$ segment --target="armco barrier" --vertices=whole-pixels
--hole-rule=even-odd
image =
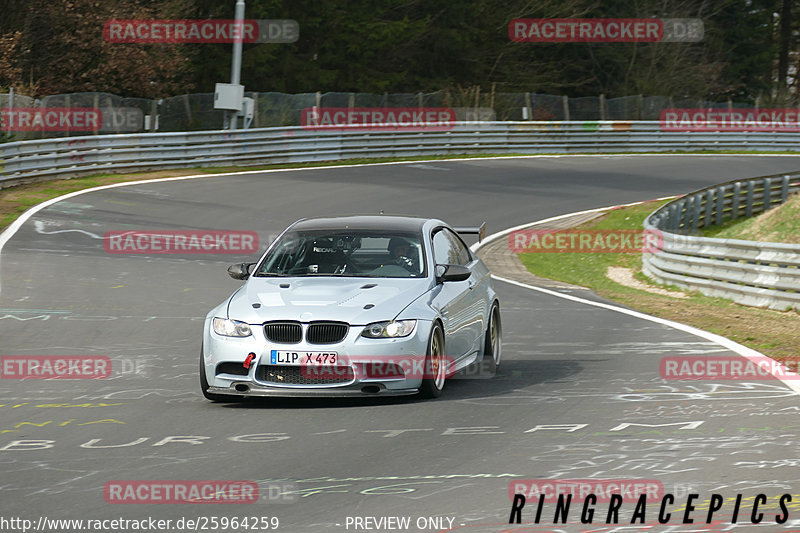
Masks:
[[[726,182],[697,191],[665,204],[646,219],[644,228],[661,230],[664,237],[663,248],[656,253],[643,253],[643,272],[657,281],[697,290],[707,295],[728,298],[745,305],[783,310],[790,308],[800,309],[800,244],[775,243],[699,237],[690,235],[699,229],[742,217],[750,217],[785,202],[790,193],[800,191],[800,173],[795,173]]]
[[[795,151],[800,149],[800,133],[730,132],[662,132],[658,122],[496,122],[458,123],[451,131],[365,131],[356,127],[347,131],[313,131],[297,127],[272,128],[230,131],[105,135],[24,141],[0,144],[0,186],[29,178],[68,177],[99,173],[189,167],[309,162],[356,158],[451,155],[482,153],[598,153],[721,150]]]

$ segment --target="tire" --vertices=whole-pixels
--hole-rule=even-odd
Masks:
[[[208,392],[209,384],[207,379],[203,357],[203,351],[201,346],[200,365],[199,373],[200,377],[200,385],[203,396],[207,399],[216,402],[239,402],[244,400],[244,398],[239,396],[218,394]]]
[[[433,326],[429,337],[424,368],[424,372],[426,376],[423,380],[419,390],[419,396],[423,398],[435,398],[440,396],[444,387],[447,371],[446,364],[446,359],[444,356],[444,337],[442,329],[439,323],[435,322]]]
[[[485,335],[483,364],[488,366],[495,373],[500,366],[502,351],[502,331],[499,307],[498,303],[494,303],[489,314],[489,322]]]

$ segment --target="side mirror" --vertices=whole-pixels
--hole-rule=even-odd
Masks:
[[[234,279],[241,280],[245,280],[249,278],[251,269],[256,263],[241,263],[239,264],[234,264],[229,266],[227,270],[228,274]]]
[[[442,282],[462,281],[466,280],[471,276],[471,272],[468,268],[461,265],[436,265],[437,273],[437,281]]]

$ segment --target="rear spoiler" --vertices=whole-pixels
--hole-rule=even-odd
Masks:
[[[481,242],[485,238],[486,234],[486,222],[484,221],[480,226],[476,227],[455,227],[453,228],[457,233],[462,234],[471,234],[478,235],[478,241]]]

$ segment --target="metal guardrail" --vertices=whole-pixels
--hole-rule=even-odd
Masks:
[[[743,217],[750,217],[783,203],[790,194],[800,191],[800,173],[795,173],[732,181],[705,188],[669,202],[650,215],[645,221],[645,229],[660,230],[663,235],[663,247],[655,253],[643,253],[643,272],[656,281],[699,291],[706,295],[728,298],[745,305],[783,310],[791,308],[800,310],[800,244],[775,243],[701,237],[690,235],[699,229]]]
[[[0,144],[0,185],[33,178],[68,177],[90,174],[189,167],[309,162],[357,158],[425,156],[485,153],[594,153],[720,150],[800,151],[800,133],[730,132],[662,132],[659,122],[527,122],[459,123],[450,131],[366,131],[358,127],[345,131],[317,131],[296,127],[270,128],[248,130],[104,135],[23,141]]]

